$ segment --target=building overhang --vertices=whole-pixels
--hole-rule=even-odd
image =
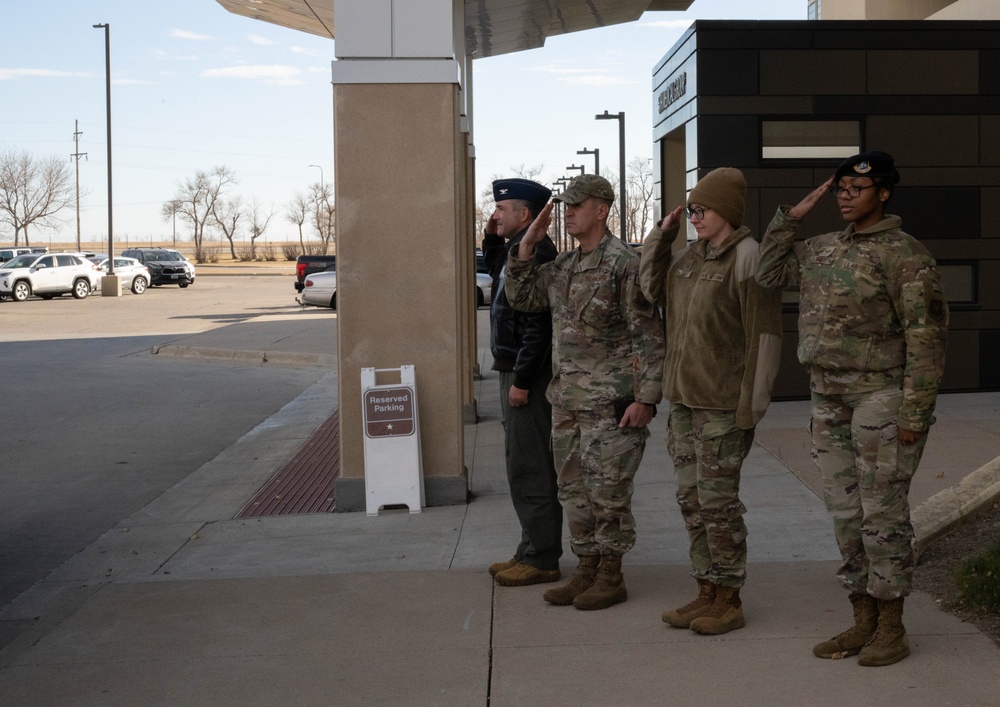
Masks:
[[[467,51],[476,58],[500,55],[543,46],[548,37],[638,20],[644,11],[684,11],[694,0],[570,0],[465,0],[465,35]],[[232,13],[324,37],[335,38],[334,11],[335,0],[215,0]]]

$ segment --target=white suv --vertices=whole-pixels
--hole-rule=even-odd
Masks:
[[[0,266],[0,298],[8,296],[21,303],[34,294],[46,300],[65,293],[72,293],[74,298],[81,299],[87,297],[97,286],[98,272],[95,265],[78,254],[68,253],[31,253],[18,256]]]

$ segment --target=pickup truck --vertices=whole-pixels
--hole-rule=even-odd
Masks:
[[[296,280],[294,284],[296,291],[301,293],[304,288],[304,283],[306,276],[316,272],[331,270],[336,271],[336,255],[299,255],[296,259]]]

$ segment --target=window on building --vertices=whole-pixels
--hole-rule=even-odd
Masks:
[[[762,158],[767,159],[843,159],[860,152],[860,139],[861,127],[859,121],[809,121],[787,120],[764,120],[762,124]]]
[[[807,9],[807,19],[812,20],[817,20],[821,19],[821,0],[808,0]]]

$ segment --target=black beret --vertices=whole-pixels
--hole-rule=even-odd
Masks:
[[[899,174],[894,165],[894,158],[887,153],[880,151],[870,151],[853,156],[842,162],[835,171],[834,178],[836,182],[845,176],[868,177],[874,179],[878,178],[883,180],[887,185],[892,186],[899,182]]]
[[[508,179],[501,179],[493,181],[493,196],[495,202],[516,199],[539,205],[547,203],[552,194],[551,190],[539,183],[524,178],[512,178]]]

